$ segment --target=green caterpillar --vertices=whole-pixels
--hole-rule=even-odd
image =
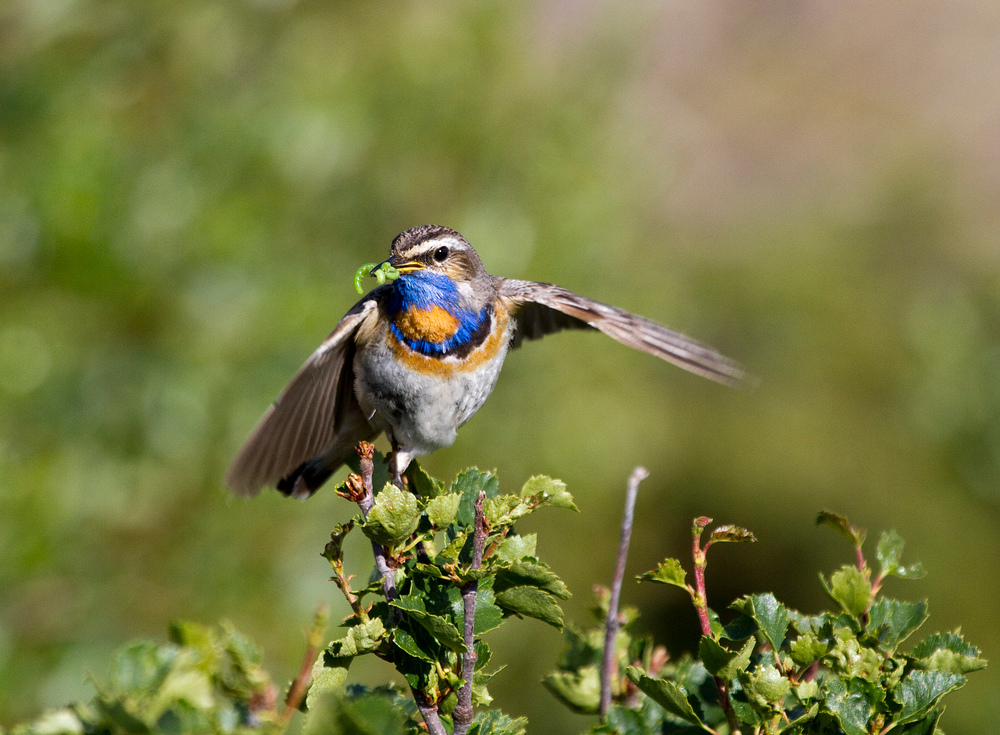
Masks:
[[[376,267],[376,263],[368,263],[363,265],[355,272],[354,279],[354,284],[356,289],[359,294],[363,294],[364,290],[362,284],[362,280],[367,276],[374,277],[379,285],[394,280],[399,277],[400,272],[386,261]]]

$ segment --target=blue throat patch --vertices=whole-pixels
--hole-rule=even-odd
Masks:
[[[394,337],[411,349],[426,355],[441,356],[466,344],[489,317],[488,306],[478,313],[460,306],[460,295],[453,281],[445,276],[423,270],[401,276],[394,283],[388,307],[391,318],[390,329]],[[458,328],[452,336],[440,342],[411,339],[405,336],[395,323],[395,317],[412,309],[429,310],[435,307],[444,309],[458,320]]]

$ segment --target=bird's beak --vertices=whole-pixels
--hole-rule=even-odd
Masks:
[[[398,261],[393,257],[391,257],[386,261],[397,270],[401,274],[411,273],[425,268],[425,265],[417,261],[410,261],[402,262]]]

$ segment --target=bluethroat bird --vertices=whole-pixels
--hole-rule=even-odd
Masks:
[[[744,381],[744,372],[736,363],[701,344],[637,315],[585,298],[555,285],[490,276],[472,246],[457,232],[442,226],[424,225],[407,230],[394,238],[388,262],[397,278],[368,292],[345,316],[294,377],[260,421],[227,472],[226,482],[238,495],[255,495],[263,486],[273,486],[288,496],[308,498],[351,456],[357,443],[385,433],[392,445],[391,470],[398,478],[414,458],[454,444],[457,431],[479,410],[493,390],[508,351],[527,341],[566,329],[596,329],[621,342],[720,383],[734,385]]]

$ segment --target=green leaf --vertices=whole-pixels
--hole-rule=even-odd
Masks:
[[[575,511],[579,510],[575,504],[572,496],[566,489],[565,482],[543,475],[530,477],[523,486],[520,493],[521,497],[534,497],[537,502],[556,507],[568,508]]]
[[[541,563],[527,562],[515,562],[508,568],[498,572],[495,587],[498,591],[518,586],[528,586],[535,587],[563,600],[569,599],[572,595],[561,579],[545,565]]]
[[[409,655],[422,660],[432,663],[437,661],[436,657],[422,647],[414,635],[405,629],[403,625],[399,625],[393,629],[393,643]]]
[[[578,668],[573,671],[563,671],[552,673],[543,679],[543,685],[554,695],[571,709],[582,714],[596,714],[600,707],[600,695],[601,687],[599,666],[595,665],[589,665]]]
[[[354,521],[350,521],[345,524],[337,524],[331,534],[331,539],[324,548],[322,555],[325,558],[332,564],[343,561],[343,543],[347,534],[354,528]]]
[[[426,508],[428,517],[435,528],[443,528],[451,524],[456,516],[462,496],[455,493],[439,495],[430,500]]]
[[[671,585],[687,590],[686,580],[686,573],[678,560],[674,558],[668,558],[659,564],[656,570],[647,572],[636,578],[640,582],[650,582]]]
[[[695,712],[684,689],[677,684],[671,681],[649,677],[639,668],[630,666],[626,670],[627,676],[637,685],[640,690],[673,715],[687,722],[704,728],[704,724]]]
[[[311,683],[306,700],[306,705],[309,710],[314,710],[320,697],[332,692],[342,692],[344,688],[348,671],[354,657],[335,657],[328,651],[322,651],[318,657],[312,668]]]
[[[127,644],[115,652],[111,660],[110,683],[113,688],[122,692],[140,695],[145,692],[157,689],[166,678],[179,652],[177,648],[170,646],[159,646],[152,642],[140,640]]]
[[[733,603],[730,607],[753,618],[775,651],[781,650],[789,623],[789,617],[784,604],[778,602],[772,593],[748,595]]]
[[[807,667],[824,656],[829,649],[829,645],[827,641],[818,639],[813,633],[806,633],[801,635],[794,641],[790,645],[790,654],[794,662],[800,667]]]
[[[422,498],[428,499],[437,497],[444,492],[444,483],[428,474],[418,463],[416,459],[412,460],[405,473],[409,483],[408,487],[414,493]]]
[[[910,652],[910,656],[916,659],[915,664],[918,668],[926,670],[937,670],[955,674],[964,674],[985,668],[987,664],[986,660],[980,657],[980,650],[975,646],[966,642],[959,631],[947,633],[936,633],[923,640]]]
[[[463,636],[454,623],[441,616],[427,612],[424,601],[419,594],[412,594],[391,601],[389,604],[393,607],[404,612],[411,620],[424,628],[439,642],[457,653],[463,653],[467,651]]]
[[[418,501],[415,496],[388,483],[376,497],[375,502],[362,528],[366,536],[383,545],[391,548],[408,539],[417,528],[421,515]]]
[[[762,702],[772,705],[780,705],[788,695],[791,687],[789,680],[783,676],[779,670],[773,665],[759,667],[753,672],[742,678],[743,685],[749,696],[759,698]]]
[[[526,735],[527,720],[523,718],[513,719],[497,710],[493,710],[477,713],[468,735]]]
[[[834,715],[847,735],[868,735],[868,724],[874,711],[874,702],[869,693],[869,689],[866,681],[855,678],[850,678],[846,680],[833,678],[827,681],[827,697],[825,703],[825,708]]]
[[[496,603],[496,595],[493,588],[493,579],[489,577],[479,580],[476,600],[474,630],[475,635],[481,635],[500,626],[504,619],[503,611]],[[464,627],[464,604],[457,611],[456,618]]]
[[[882,597],[869,609],[869,621],[865,629],[873,635],[891,652],[905,639],[924,623],[928,616],[926,601],[912,602],[905,602]]]
[[[901,723],[919,719],[925,716],[940,697],[946,693],[962,686],[966,681],[964,676],[941,671],[926,671],[916,670],[910,672],[902,681],[897,691],[892,692],[902,704],[902,708],[895,721]]]
[[[732,679],[741,671],[745,670],[749,664],[751,655],[756,643],[753,639],[748,640],[744,646],[738,651],[732,651],[724,647],[711,637],[702,636],[699,646],[699,657],[710,674],[726,680]]]
[[[866,538],[866,531],[850,524],[846,517],[829,511],[821,511],[816,520],[817,525],[828,525],[850,542],[856,548],[861,548]]]
[[[744,528],[732,525],[724,525],[713,530],[710,535],[710,543],[728,542],[732,543],[751,542],[757,542],[753,533]]]
[[[496,528],[503,526],[509,526],[532,511],[531,503],[525,499],[512,495],[500,495],[487,501],[484,508],[484,515],[490,528]]]
[[[350,628],[346,636],[330,643],[326,650],[334,658],[352,657],[374,652],[379,646],[386,633],[382,620],[376,617],[372,617],[366,621]]]
[[[480,492],[485,492],[487,499],[496,497],[499,493],[499,481],[494,473],[481,471],[476,468],[469,468],[460,473],[452,484],[451,492],[461,495],[461,500],[455,521],[457,525],[463,528],[468,528],[472,526],[475,518],[475,505]]]
[[[802,732],[798,728],[815,718],[819,710],[819,704],[814,704],[808,711],[778,729],[777,733],[798,733]]]
[[[917,579],[923,577],[925,573],[921,564],[916,563],[908,567],[902,566],[900,562],[905,542],[895,530],[882,533],[876,551],[876,556],[880,566],[881,574],[895,576],[906,579]]]
[[[509,563],[517,561],[526,557],[532,557],[536,554],[537,534],[528,534],[524,535],[510,534],[500,544],[497,553],[498,560]]]
[[[496,594],[496,603],[509,612],[538,619],[561,630],[563,626],[563,613],[560,607],[549,594],[535,587],[520,586],[510,588]]]
[[[841,606],[844,611],[856,618],[860,617],[868,608],[871,602],[871,584],[866,574],[852,566],[844,565],[832,575],[828,583],[821,573],[820,579],[828,595]]]

